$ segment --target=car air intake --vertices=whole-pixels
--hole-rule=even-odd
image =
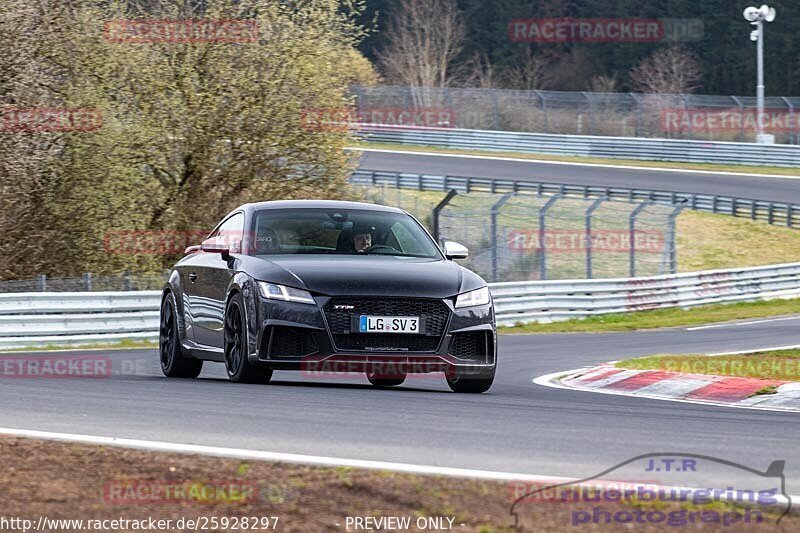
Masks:
[[[261,359],[278,359],[282,360],[289,359],[298,359],[316,354],[319,350],[318,346],[311,331],[301,328],[297,328],[281,326],[269,326],[265,331],[261,345],[260,356]]]
[[[452,337],[449,348],[448,353],[456,358],[466,360],[478,362],[487,362],[487,355],[489,352],[489,340],[490,342],[489,332],[456,333]]]

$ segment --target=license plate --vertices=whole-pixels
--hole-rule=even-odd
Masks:
[[[385,333],[401,333],[416,334],[420,332],[420,318],[408,316],[375,316],[361,315],[359,318],[359,333],[366,333],[380,332]]]

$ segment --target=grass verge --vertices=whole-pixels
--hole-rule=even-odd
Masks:
[[[100,349],[115,350],[148,349],[157,348],[159,344],[155,341],[128,339],[124,339],[117,342],[101,343],[88,343],[84,344],[80,343],[68,345],[56,345],[50,344],[42,346],[16,348],[8,350],[4,350],[4,353],[23,352],[63,351],[70,350],[102,350]]]
[[[240,531],[244,530],[315,531],[395,530],[397,526],[348,527],[347,518],[407,517],[412,525],[407,530],[420,530],[417,519],[440,519],[440,527],[429,526],[426,530],[450,530],[448,518],[454,531],[504,532],[508,531],[566,531],[574,524],[576,509],[588,513],[596,504],[581,502],[556,502],[542,499],[524,500],[517,508],[521,529],[513,530],[510,509],[519,482],[503,482],[416,475],[349,468],[327,468],[86,445],[0,436],[0,461],[9,466],[0,477],[0,491],[3,495],[3,515],[32,521],[31,531],[41,516],[51,520],[84,520],[83,528],[44,526],[48,530],[93,530],[136,531],[140,530],[122,522],[104,527],[85,527],[88,520],[171,520],[171,526],[159,530]],[[622,504],[609,500],[602,509],[612,513],[647,508],[664,513],[680,512],[680,504],[663,502]],[[765,512],[763,524],[748,524],[748,530],[776,531],[775,518]],[[673,531],[661,516],[661,524],[637,523],[635,531]],[[780,523],[787,531],[800,528],[800,518],[790,514]],[[619,524],[601,522],[587,527],[594,531],[619,531]],[[176,527],[177,520],[208,520],[207,527]],[[704,524],[704,531],[740,531],[719,523]],[[719,503],[703,509],[721,511]],[[210,517],[216,517],[219,527],[213,527]],[[244,516],[251,525],[244,527]]]
[[[637,370],[656,370],[686,373],[766,379],[784,381],[800,381],[800,350],[796,349],[765,351],[742,354],[719,356],[697,355],[657,355],[637,358],[616,363],[618,367]],[[767,386],[756,394],[775,394],[775,386]]]
[[[660,168],[668,168],[756,174],[768,174],[792,176],[798,176],[798,169],[785,167],[742,165],[726,165],[695,163],[686,163],[666,161],[653,161],[556,155],[507,151],[474,150],[386,143],[359,142],[353,144],[352,148],[368,148],[398,151],[410,151],[424,153],[444,153],[458,155],[463,155],[497,157],[564,162],[598,164],[621,166],[651,167],[656,170]]]
[[[795,314],[800,312],[800,299],[788,299],[757,302],[746,302],[730,304],[716,304],[686,309],[665,309],[603,315],[577,320],[572,320],[543,324],[533,323],[499,328],[500,333],[549,333],[572,332],[612,332],[690,326],[735,320]]]

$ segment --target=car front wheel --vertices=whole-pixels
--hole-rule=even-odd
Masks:
[[[224,362],[230,381],[240,383],[266,383],[272,378],[272,370],[266,367],[253,365],[248,359],[248,347],[246,323],[244,316],[244,303],[241,295],[237,293],[230,299],[226,311],[224,325]]]
[[[449,386],[453,392],[462,393],[482,393],[487,391],[492,386],[495,374],[495,370],[493,367],[491,370],[478,373],[474,371],[456,371],[446,373],[446,379]]]

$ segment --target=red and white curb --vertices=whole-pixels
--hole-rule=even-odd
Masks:
[[[800,382],[789,382],[777,380],[681,373],[656,370],[634,370],[619,368],[609,362],[597,366],[556,373],[536,378],[533,383],[546,386],[637,397],[755,409],[800,412]],[[777,387],[776,394],[755,394],[769,385]]]

